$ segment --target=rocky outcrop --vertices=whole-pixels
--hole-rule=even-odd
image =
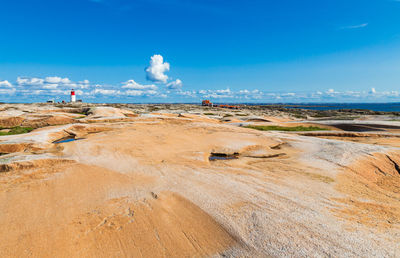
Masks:
[[[11,117],[7,118],[4,118],[0,119],[0,127],[3,128],[10,128],[18,126],[20,126],[25,119],[22,117]]]

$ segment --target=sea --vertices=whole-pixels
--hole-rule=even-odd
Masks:
[[[370,110],[374,111],[393,112],[400,112],[400,102],[398,103],[328,103],[330,104],[325,103],[291,104],[281,104],[279,105],[288,108],[297,108],[315,110],[330,110],[349,109],[353,109]]]

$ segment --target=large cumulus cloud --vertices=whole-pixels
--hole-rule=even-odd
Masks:
[[[168,78],[170,78],[164,73],[170,70],[170,64],[166,62],[164,62],[164,58],[160,55],[157,54],[152,56],[150,62],[150,66],[145,69],[146,73],[146,76],[148,80],[160,83],[167,83]]]

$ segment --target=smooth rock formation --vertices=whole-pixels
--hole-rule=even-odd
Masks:
[[[72,109],[77,114],[65,112],[66,107],[20,105],[12,111],[20,117],[19,111],[30,109],[36,114],[21,115],[26,119],[46,110],[47,116],[70,116],[71,120],[61,126],[46,124],[27,134],[0,136],[0,257],[209,257],[228,256],[238,257],[301,256],[313,257],[330,256],[368,256],[391,257],[400,256],[400,154],[397,143],[392,144],[384,137],[375,137],[373,143],[353,140],[368,138],[366,134],[344,132],[329,124],[326,133],[260,131],[241,127],[239,123],[225,123],[214,114],[206,116],[200,107],[183,105],[151,113],[144,106],[97,107],[89,106],[85,115],[81,114],[82,107]],[[307,121],[289,119],[287,114],[257,118],[259,111],[242,110],[239,112],[252,114],[250,120],[238,115],[235,119],[248,123],[279,126],[307,125]],[[210,155],[235,155],[235,159],[209,160]],[[81,140],[62,143],[52,143],[66,137]],[[374,132],[388,134],[395,137],[396,131]]]

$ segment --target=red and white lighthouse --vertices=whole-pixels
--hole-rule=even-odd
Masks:
[[[71,104],[72,103],[76,102],[76,97],[74,89],[72,89],[71,91],[70,100]]]

